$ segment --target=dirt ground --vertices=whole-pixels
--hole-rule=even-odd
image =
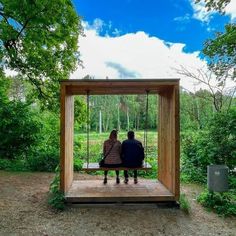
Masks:
[[[186,185],[182,186],[182,192],[186,193],[188,198],[191,203],[191,211],[189,215],[176,208],[161,207],[154,204],[136,205],[120,205],[74,206],[68,206],[64,212],[57,213],[47,205],[47,200],[49,184],[53,177],[53,174],[45,173],[16,173],[0,171],[0,235],[42,235],[46,236],[57,235],[100,235],[104,236],[109,235],[135,235],[139,236],[164,235],[168,236],[175,235],[213,235],[236,236],[236,218],[222,218],[213,213],[206,212],[201,206],[197,204],[195,199],[201,188],[196,185]],[[77,179],[94,178],[102,178],[100,177],[75,174]]]

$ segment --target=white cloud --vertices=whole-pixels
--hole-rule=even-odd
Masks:
[[[211,19],[212,15],[216,13],[215,11],[207,11],[207,9],[206,9],[204,1],[200,1],[199,3],[195,3],[195,0],[190,0],[190,3],[192,7],[194,12],[193,14],[193,18],[201,21],[207,23],[209,23],[210,19]]]
[[[102,31],[103,28],[105,24],[104,21],[98,18],[94,19],[92,24],[88,24],[87,22],[82,22],[82,25],[85,29],[90,30],[94,30],[98,32]]]
[[[175,16],[174,21],[184,22],[185,24],[185,22],[189,22],[190,19],[190,15],[189,14],[185,14],[187,15],[176,17]]]
[[[195,1],[196,0],[189,0],[194,12],[192,17],[203,22],[208,23],[211,19],[214,13],[215,15],[216,11],[214,10],[207,11],[205,4],[203,0],[196,4]],[[234,21],[236,20],[236,2],[235,0],[231,0],[231,2],[226,6],[225,10],[225,14],[230,16],[231,20]]]
[[[236,4],[235,0],[231,0],[231,2],[226,6],[225,10],[226,14],[229,14],[230,15],[232,20],[235,20],[236,18]]]
[[[200,52],[187,53],[183,50],[186,45],[179,43],[166,42],[156,37],[151,37],[144,32],[131,33],[115,37],[105,36],[100,36],[96,30],[91,28],[85,29],[86,37],[80,38],[79,43],[81,58],[83,62],[84,68],[79,67],[71,76],[72,79],[80,79],[87,75],[102,79],[107,77],[112,78],[170,78],[178,78],[180,77],[174,68],[179,68],[181,65],[195,71],[195,68],[206,68],[206,63],[198,57]],[[181,78],[181,85],[192,91],[194,88],[194,82],[189,78]]]

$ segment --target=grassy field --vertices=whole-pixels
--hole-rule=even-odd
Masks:
[[[147,134],[148,138],[147,139],[147,155],[145,159],[146,161],[152,165],[153,169],[154,170],[147,173],[143,171],[142,175],[144,176],[151,177],[156,177],[157,173],[157,132],[153,131],[149,131]],[[103,148],[103,142],[109,137],[109,133],[102,133],[100,134],[96,132],[91,132],[89,136],[89,162],[97,162],[101,159],[101,155]],[[75,143],[75,161],[79,163],[79,165],[80,165],[87,162],[87,135],[86,133],[82,133],[76,132],[74,137]],[[136,131],[135,134],[135,138],[143,143],[144,137],[144,131]],[[123,132],[119,132],[118,136],[118,140],[123,141],[128,138],[127,137],[127,133],[128,132],[124,131]]]

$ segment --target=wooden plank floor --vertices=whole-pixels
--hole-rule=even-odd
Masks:
[[[174,201],[175,197],[166,187],[156,180],[146,180],[140,179],[138,184],[134,184],[132,178],[130,178],[129,183],[125,185],[122,181],[119,185],[115,183],[115,179],[109,180],[105,186],[101,180],[79,180],[73,181],[72,185],[65,197],[67,202],[88,203],[111,202],[149,202],[170,201]]]

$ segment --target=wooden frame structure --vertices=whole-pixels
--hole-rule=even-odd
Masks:
[[[73,195],[73,191],[77,192],[75,188],[82,186],[80,191],[85,191],[89,187],[84,183],[74,183],[73,178],[73,152],[74,120],[74,95],[86,95],[88,91],[90,95],[141,94],[145,94],[147,91],[151,94],[159,94],[158,141],[158,172],[157,181],[147,184],[150,188],[147,192],[156,192],[153,194],[142,194],[136,198],[126,194],[123,198],[124,201],[178,201],[180,192],[180,188],[179,177],[180,173],[179,166],[179,115],[179,79],[140,79],[118,80],[69,80],[61,81],[61,138],[60,163],[61,167],[60,180],[60,188],[65,194],[67,201],[79,202],[96,201],[92,194],[82,199],[80,192],[77,196]],[[110,195],[106,195],[104,187],[101,193],[105,195],[99,201],[110,201],[115,200]],[[166,194],[162,194],[155,190],[161,186]],[[136,192],[135,187],[132,187],[132,191]],[[115,192],[117,188],[112,187]],[[122,196],[119,200],[122,201]],[[69,191],[75,189],[71,192]],[[130,189],[128,189],[129,194]]]

